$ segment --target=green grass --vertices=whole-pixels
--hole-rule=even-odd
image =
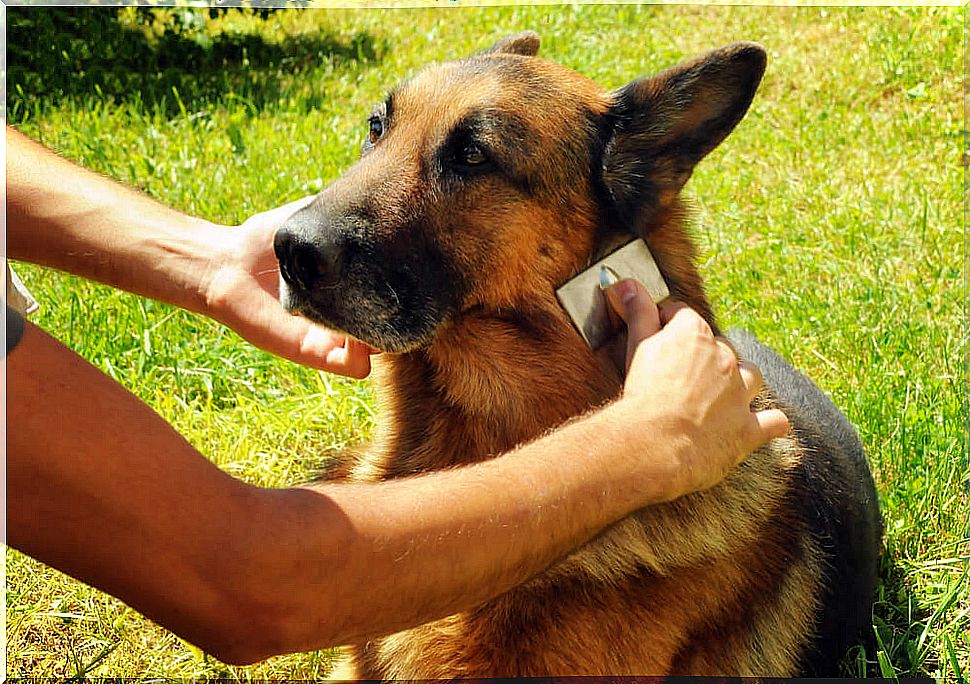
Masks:
[[[963,9],[626,6],[622,5],[282,12],[262,21],[230,15],[157,43],[118,33],[102,35],[100,50],[117,61],[97,60],[81,42],[26,48],[12,38],[8,118],[22,130],[82,164],[133,185],[174,206],[227,224],[318,189],[354,161],[369,108],[393,85],[428,62],[462,56],[511,31],[533,27],[543,35],[543,54],[612,86],[721,44],[741,39],[761,41],[771,53],[765,82],[745,122],[697,171],[687,189],[695,201],[703,272],[723,324],[750,328],[818,382],[860,429],[879,488],[887,541],[873,622],[879,648],[847,662],[847,673],[860,676],[929,676],[952,681],[970,674],[970,482],[965,437],[966,347],[961,158],[964,143],[961,114]],[[24,279],[44,303],[35,320],[147,401],[223,468],[251,482],[277,486],[307,480],[324,463],[330,450],[365,439],[374,425],[370,385],[321,376],[254,350],[218,325],[183,312],[38,268],[22,267]],[[7,552],[7,657],[10,676],[316,678],[329,670],[328,652],[283,656],[249,668],[228,667],[197,652],[116,601],[14,552]],[[46,9],[7,8],[8,23]]]

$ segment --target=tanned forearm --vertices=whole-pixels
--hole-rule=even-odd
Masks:
[[[219,229],[213,224],[175,211],[134,190],[72,164],[30,140],[12,128],[6,127],[6,148],[8,257],[52,267],[198,312],[205,307],[202,285],[207,275],[204,271],[207,253],[219,242]]]
[[[645,481],[642,475],[630,478],[617,469],[643,470],[644,463],[614,458],[630,431],[619,429],[622,404],[493,462],[391,483],[348,485],[331,484],[302,489],[268,490],[248,486],[219,471],[142,402],[34,326],[29,325],[23,341],[8,359],[10,404],[8,442],[9,544],[115,595],[174,632],[229,662],[249,662],[283,652],[335,645],[417,624],[479,603],[531,577],[608,524],[641,504],[675,496],[660,457],[653,462],[655,491],[634,491],[621,483]],[[52,430],[51,417],[65,424]]]
[[[615,521],[643,505],[663,501],[675,495],[675,453],[665,460],[660,445],[649,467],[656,472],[649,492],[626,484],[644,479],[631,474],[644,464],[627,463],[630,472],[623,473],[616,453],[639,454],[638,444],[628,445],[622,425],[626,404],[618,404],[498,459],[469,467],[380,484],[324,484],[301,491],[267,492],[269,503],[257,526],[266,549],[256,553],[265,570],[240,579],[249,583],[255,576],[275,578],[265,588],[267,600],[292,618],[285,631],[286,648],[307,649],[356,641],[402,629],[476,606],[526,581]],[[300,561],[309,557],[335,559],[336,564],[308,567]],[[265,644],[265,656],[280,649],[281,644]],[[657,445],[664,444],[663,434],[657,434]]]

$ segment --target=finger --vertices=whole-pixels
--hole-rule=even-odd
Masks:
[[[760,446],[770,439],[774,439],[778,437],[784,437],[791,429],[791,424],[787,417],[781,409],[768,409],[751,414],[754,418],[756,427],[755,431],[757,444],[753,448]]]
[[[626,323],[628,336],[628,348],[632,349],[641,341],[661,330],[658,308],[643,285],[634,279],[624,279],[606,289],[607,299],[612,307]]]
[[[247,288],[232,300],[234,306],[219,319],[257,347],[288,360],[310,367],[357,378],[365,377],[370,371],[369,355],[355,349],[349,355],[346,350],[334,353],[335,349],[345,347],[347,336],[333,332],[314,324],[305,318],[288,314],[281,308],[280,303],[265,290],[257,288]]]
[[[690,309],[687,304],[676,300],[667,300],[658,306],[662,325],[667,325],[676,313],[685,309]]]
[[[366,377],[370,371],[370,358],[368,354],[359,348],[351,346],[348,342],[347,346],[334,348],[327,354],[326,361],[327,365],[322,370],[358,379]]]
[[[290,215],[310,204],[316,197],[316,195],[308,195],[283,205],[275,210],[270,211],[279,211],[281,215]]]
[[[716,335],[713,339],[717,347],[717,362],[719,370],[724,373],[733,374],[739,365],[739,360],[733,348],[725,338]],[[708,329],[707,324],[703,325]]]
[[[354,338],[348,338],[348,348],[352,348],[350,353],[355,354],[363,354],[370,355],[381,354],[380,350],[369,345],[368,344]]]
[[[722,345],[724,347],[729,350],[731,354],[739,364],[741,360],[740,356],[737,352],[733,342],[728,338],[721,335],[717,335],[716,338]]]
[[[707,337],[713,337],[713,332],[707,322],[693,309],[682,302],[671,302],[662,304],[660,312],[660,320],[664,327],[674,326],[675,329],[680,329],[684,331],[693,331]]]
[[[764,384],[764,378],[759,368],[754,364],[744,360],[740,360],[738,367],[745,389],[745,393],[749,404],[761,390]]]
[[[751,421],[746,424],[742,440],[745,445],[744,453],[749,453],[768,442],[768,440],[786,436],[791,429],[791,423],[789,423],[788,418],[780,409],[768,409],[751,413]]]
[[[291,360],[323,370],[358,379],[368,376],[370,369],[370,361],[368,352],[355,344],[344,335],[334,332],[313,324],[305,319],[293,319],[306,326],[299,348],[299,355]]]
[[[306,319],[281,313],[266,317],[254,322],[254,328],[257,332],[249,337],[250,341],[265,350],[292,361],[315,368],[322,369],[328,365],[327,358],[333,349],[342,346],[343,338],[331,332],[314,325]]]
[[[307,196],[281,206],[255,215],[248,218],[242,225],[248,228],[271,229],[274,231],[291,216],[308,205],[314,200],[315,196]]]

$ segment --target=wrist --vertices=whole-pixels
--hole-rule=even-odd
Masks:
[[[152,274],[147,280],[133,273],[120,279],[130,281],[131,287],[120,283],[123,288],[196,313],[206,314],[209,308],[208,293],[213,275],[224,258],[227,229],[209,221],[174,213],[159,219],[155,226],[143,226],[142,259],[125,259],[120,268],[146,269],[142,272]]]
[[[163,224],[150,234],[150,245],[147,250],[149,266],[155,273],[154,281],[159,289],[140,293],[197,313],[207,314],[210,307],[209,293],[211,282],[221,263],[225,260],[227,229],[206,220],[185,216],[176,221]]]
[[[8,128],[7,133],[7,151],[8,247],[10,256],[68,272],[142,295],[194,310],[200,310],[210,251],[209,242],[215,235],[216,226],[160,204],[142,193],[74,165]]]
[[[629,474],[627,480],[632,490],[628,495],[637,500],[636,508],[669,502],[690,492],[689,455],[692,445],[679,417],[658,398],[648,400],[640,395],[632,397],[623,396],[603,411],[613,426],[611,434],[615,436],[603,442],[604,448],[617,449],[619,453],[629,455],[624,467]]]

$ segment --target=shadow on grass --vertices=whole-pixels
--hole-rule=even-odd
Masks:
[[[938,656],[923,633],[932,616],[932,611],[921,605],[902,568],[895,559],[892,549],[889,544],[883,553],[873,610],[874,644],[876,651],[866,654],[865,665],[861,653],[854,663],[850,663],[851,676],[925,678],[932,682],[931,673],[939,664]],[[886,655],[880,658],[879,651]]]
[[[117,8],[38,8],[12,7],[7,9],[8,119],[12,124],[22,121],[38,106],[73,99],[110,98],[119,103],[135,100],[149,110],[159,109],[168,116],[197,110],[227,97],[241,98],[258,111],[300,90],[287,108],[310,109],[317,105],[313,91],[295,77],[329,62],[337,66],[380,60],[385,48],[368,33],[358,33],[347,41],[325,32],[274,42],[252,33],[225,32],[212,37],[199,30],[187,30],[178,22],[153,41],[138,29],[119,22]],[[204,23],[200,10],[196,10],[195,21]]]

